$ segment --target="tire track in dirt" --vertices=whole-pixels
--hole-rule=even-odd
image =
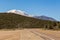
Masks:
[[[21,36],[20,40],[44,40],[44,39],[31,32],[30,33],[29,29],[25,30],[21,30]]]
[[[30,32],[34,33],[35,34],[40,37],[41,37],[45,40],[56,40],[44,34],[40,33],[35,30],[31,30],[30,28]]]

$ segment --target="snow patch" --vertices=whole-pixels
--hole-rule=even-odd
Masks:
[[[13,13],[25,16],[30,17],[32,17],[32,15],[25,14],[27,13],[24,11],[13,9],[15,10],[10,10],[6,12],[9,13]]]

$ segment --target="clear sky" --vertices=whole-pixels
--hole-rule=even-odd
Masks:
[[[39,15],[37,16],[42,15],[43,15],[47,16],[52,17],[60,21],[60,0],[0,0],[0,12],[4,12],[12,9],[17,9],[25,11],[29,14],[34,15]]]

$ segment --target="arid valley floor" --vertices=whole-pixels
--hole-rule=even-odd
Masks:
[[[39,29],[23,29],[19,30],[7,30],[9,31],[5,30],[0,30],[0,40],[60,40],[60,31],[47,30]]]

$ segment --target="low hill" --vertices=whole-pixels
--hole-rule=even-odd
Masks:
[[[12,13],[0,13],[0,29],[7,29],[20,28],[39,28],[52,29],[59,29],[60,27],[60,22],[53,21],[45,20],[37,19],[30,17],[28,17],[16,14]]]

